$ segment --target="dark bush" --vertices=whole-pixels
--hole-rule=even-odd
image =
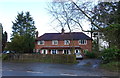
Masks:
[[[84,51],[85,56],[88,58],[96,58],[96,56],[94,52]]]
[[[112,48],[106,48],[108,49],[104,49],[101,53],[102,62],[104,63],[108,63],[112,61],[118,61],[119,58],[120,60],[120,49]]]
[[[66,55],[62,54],[54,54],[56,55],[52,54],[10,54],[12,55],[8,54],[8,59],[2,59],[7,61],[11,61],[15,62],[13,61],[17,62],[21,61],[19,62],[39,62],[52,63],[61,63],[72,64],[76,63],[76,56],[74,55],[70,55],[64,54]]]
[[[8,54],[2,54],[2,60],[6,60],[10,58],[9,57]]]

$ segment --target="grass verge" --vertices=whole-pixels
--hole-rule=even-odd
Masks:
[[[116,72],[120,72],[120,62],[114,62],[116,61],[105,64],[101,64],[100,67],[107,70]]]

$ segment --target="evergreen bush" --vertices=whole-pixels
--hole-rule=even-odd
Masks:
[[[84,51],[85,56],[88,58],[96,58],[96,56],[94,52]]]
[[[119,58],[120,60],[120,49],[112,48],[106,48],[108,49],[104,49],[101,53],[102,62],[104,63],[108,63],[112,61],[118,61]]]

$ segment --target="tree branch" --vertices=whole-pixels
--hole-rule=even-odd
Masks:
[[[92,20],[93,19],[89,17],[78,5],[72,0],[71,1],[78,9],[79,10],[91,21],[91,23],[99,29],[101,30],[103,28],[95,24]]]

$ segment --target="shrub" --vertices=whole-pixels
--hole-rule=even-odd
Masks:
[[[85,56],[89,58],[96,58],[96,56],[94,52],[84,51]]]
[[[4,60],[8,59],[8,54],[2,54],[2,60]]]
[[[119,54],[120,50],[120,49],[112,48],[106,48],[108,49],[104,49],[101,53],[102,61],[104,63],[109,63],[111,61],[115,61],[119,59],[120,57],[120,52]]]
[[[60,54],[32,54],[28,53],[30,54],[4,54],[4,59],[2,59],[6,61],[17,62],[37,62],[52,63],[60,63],[63,64],[61,63],[68,64],[72,64],[76,63],[76,56],[74,55],[70,55],[64,54],[66,55]]]

